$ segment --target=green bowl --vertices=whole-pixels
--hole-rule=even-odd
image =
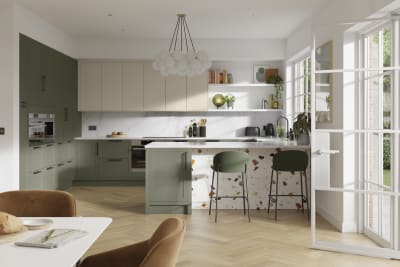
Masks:
[[[215,95],[214,95],[212,99],[212,103],[218,108],[224,105],[225,103],[225,97],[221,94],[217,94]]]

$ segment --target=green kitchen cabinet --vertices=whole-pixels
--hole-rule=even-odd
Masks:
[[[77,147],[77,161],[76,180],[92,180],[97,179],[98,174],[97,169],[98,145],[97,141],[81,141],[83,142],[78,142]]]
[[[99,157],[106,158],[129,158],[130,154],[131,143],[130,141],[120,140],[106,140],[108,141],[103,141],[99,142]]]
[[[74,138],[81,135],[81,114],[77,110],[77,60],[67,56],[27,36],[20,34],[19,44],[20,72],[19,80],[20,90],[20,189],[65,189],[69,187],[75,175],[76,161]],[[55,139],[48,144],[29,143],[28,136],[29,113],[55,114]]]
[[[130,167],[129,159],[127,158],[100,158],[98,162],[98,168],[99,178],[103,179],[108,178],[111,180],[119,180],[130,179]]]
[[[146,213],[191,213],[191,150],[164,150],[148,149],[146,153]]]

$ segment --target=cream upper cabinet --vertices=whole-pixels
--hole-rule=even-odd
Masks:
[[[161,76],[159,72],[154,70],[151,63],[144,63],[144,100],[143,107],[144,111],[165,111],[166,102],[165,95],[165,78]]]
[[[143,85],[144,87],[143,81],[144,83],[143,63],[123,63],[122,87],[122,110],[127,111],[143,111],[144,90]]]
[[[78,67],[78,111],[100,111],[102,102],[102,88],[101,81],[102,71],[102,67],[101,63],[85,62],[79,62]]]
[[[166,111],[186,111],[187,105],[186,106],[187,101],[186,96],[187,80],[185,76],[171,75],[173,76],[170,76],[166,77]]]
[[[208,70],[202,74],[192,77],[187,77],[187,111],[208,111]]]
[[[102,104],[101,111],[122,111],[122,63],[102,63]]]

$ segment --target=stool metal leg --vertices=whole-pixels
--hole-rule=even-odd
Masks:
[[[300,178],[301,194],[301,202],[302,212],[304,215],[304,200],[303,187],[303,183],[302,179],[303,181],[302,176],[303,178],[302,172],[300,172]]]
[[[306,192],[306,196],[307,210],[308,220],[310,220],[310,215],[309,202],[308,193],[307,178],[306,169],[304,172],[305,182]]]
[[[278,178],[279,174],[277,170],[276,175],[276,185],[275,200],[275,222],[277,219],[277,214],[278,198]]]
[[[244,217],[246,214],[246,206],[245,201],[246,203],[245,194],[245,186],[244,175],[242,171],[241,175],[242,181],[243,197],[243,205]]]
[[[270,186],[269,191],[268,206],[268,213],[269,215],[270,207],[271,198],[272,188],[272,184],[274,171],[273,169],[271,173]]]
[[[250,223],[251,218],[250,220],[250,207],[249,203],[248,190],[247,175],[248,174],[244,173],[245,182],[246,186],[246,192],[247,208],[248,220]]]
[[[214,189],[214,182],[215,170],[213,170],[212,179],[212,181],[210,193],[210,197],[209,212],[209,217],[211,214],[211,208],[213,195]]]
[[[215,223],[217,223],[218,209],[218,198],[219,182],[219,172],[217,171],[216,187],[216,203],[215,218]]]

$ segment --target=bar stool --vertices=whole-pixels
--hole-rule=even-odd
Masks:
[[[286,151],[282,151],[275,154],[270,154],[273,158],[272,170],[271,177],[269,194],[268,207],[268,214],[270,210],[271,197],[275,197],[275,220],[277,220],[277,215],[278,197],[285,196],[297,196],[301,197],[302,201],[302,211],[304,214],[304,202],[308,203],[307,204],[307,215],[309,220],[309,202],[308,197],[307,176],[306,172],[308,164],[308,156],[306,152],[297,150],[288,150]],[[279,171],[284,172],[292,172],[290,173],[300,172],[300,183],[301,195],[282,195],[278,194],[278,190],[279,180],[278,182]],[[272,186],[274,170],[276,173],[276,182],[275,195],[272,195]],[[305,179],[306,195],[303,194],[303,174]]]
[[[248,190],[246,173],[247,169],[247,164],[249,160],[248,154],[243,152],[237,151],[228,151],[224,152],[221,152],[215,155],[213,159],[213,166],[210,167],[213,169],[212,183],[211,187],[210,196],[209,215],[211,215],[211,209],[212,199],[215,199],[215,223],[217,223],[218,209],[218,200],[224,198],[243,198],[243,205],[244,215],[246,215],[246,201],[247,203],[247,209],[248,219],[250,223],[250,220]],[[242,196],[219,196],[219,173],[241,173],[243,194]],[[214,181],[215,175],[216,173],[216,187],[214,188]],[[214,197],[213,195],[214,189],[217,189]]]

